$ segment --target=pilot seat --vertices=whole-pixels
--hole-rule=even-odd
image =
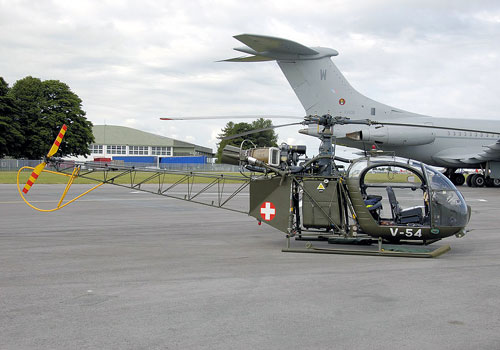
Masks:
[[[378,221],[380,217],[380,212],[382,208],[382,196],[376,195],[367,195],[365,199],[364,200],[366,206],[373,218]]]
[[[396,198],[394,191],[392,187],[388,186],[386,189],[391,208],[393,219],[397,224],[422,223],[423,219],[422,207],[416,207],[404,209],[401,208]]]

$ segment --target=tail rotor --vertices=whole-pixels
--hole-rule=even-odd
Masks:
[[[44,169],[47,164],[45,160],[36,166],[33,171],[23,189],[23,193],[27,194],[30,189],[36,181],[41,173]],[[47,159],[52,157],[55,153],[56,154],[59,148],[67,129],[67,126],[64,124],[55,140],[46,157]]]

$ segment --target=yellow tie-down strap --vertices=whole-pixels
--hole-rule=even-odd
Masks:
[[[44,169],[40,172],[43,172],[69,177],[68,181],[59,201],[56,207],[52,209],[43,209],[36,207],[27,200],[24,195],[22,190],[21,190],[19,178],[22,171],[26,169],[34,170],[36,168],[26,166],[19,169],[17,175],[17,187],[20,195],[23,200],[27,205],[36,210],[42,212],[52,212],[61,209],[94,190],[103,185],[105,183],[100,183],[79,195],[72,199],[62,204],[75,178],[77,178],[80,170],[79,166],[74,168],[71,175],[69,174],[47,170]]]

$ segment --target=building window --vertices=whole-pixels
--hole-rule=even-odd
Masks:
[[[171,156],[172,154],[172,149],[171,147],[159,146],[152,146],[152,155],[158,155]]]
[[[89,148],[91,153],[92,154],[103,154],[103,145],[101,145],[91,144]]]
[[[166,147],[152,146],[152,155],[166,155]]]
[[[108,145],[107,144],[106,149],[107,154],[126,154],[126,146],[122,145]]]
[[[129,146],[129,154],[134,155],[147,155],[149,154],[149,150],[148,146]]]

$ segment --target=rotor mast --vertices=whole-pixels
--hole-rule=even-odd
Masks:
[[[319,175],[332,175],[335,169],[334,164],[335,152],[335,148],[333,144],[334,139],[333,132],[334,125],[356,124],[371,125],[373,121],[367,120],[352,120],[346,117],[338,116],[334,117],[329,114],[326,114],[321,116],[313,115],[309,115],[304,118],[304,122],[301,124],[308,126],[314,124],[318,125],[318,134],[316,135],[320,140],[319,153],[317,161],[319,168]]]

